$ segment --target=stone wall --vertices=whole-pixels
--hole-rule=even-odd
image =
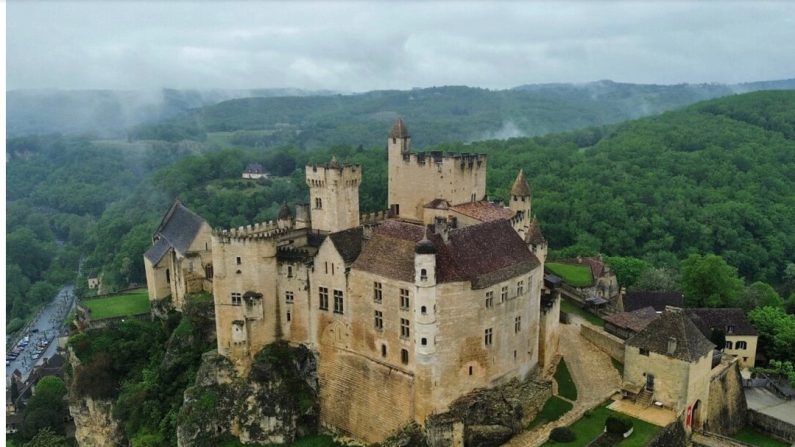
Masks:
[[[685,447],[687,444],[687,434],[681,420],[677,420],[663,428],[653,439],[646,444],[646,447]]]
[[[780,420],[754,410],[748,410],[748,422],[755,428],[765,433],[784,440],[791,443],[795,443],[795,425]]]
[[[705,430],[725,435],[733,435],[746,425],[747,407],[738,362],[734,361],[728,364],[723,364],[714,370],[709,389],[709,405],[706,420]]]
[[[624,341],[617,337],[608,333],[591,327],[583,323],[580,327],[580,332],[581,336],[593,344],[598,348],[606,353],[612,358],[620,362],[624,363],[624,354],[625,350]]]

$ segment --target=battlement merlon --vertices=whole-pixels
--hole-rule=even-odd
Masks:
[[[221,229],[223,228],[214,229],[212,235],[218,239],[221,243],[233,241],[277,239],[290,232],[300,231],[304,232],[307,230],[284,228],[280,228],[276,222],[269,221],[240,227],[228,229]]]
[[[325,186],[327,182],[340,181],[354,181],[358,183],[361,181],[362,175],[361,165],[355,164],[340,164],[334,158],[328,163],[319,165],[315,164],[311,165],[306,165],[305,170],[305,176],[308,187],[321,187]]]

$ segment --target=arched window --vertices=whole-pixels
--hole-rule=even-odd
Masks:
[[[421,314],[426,315],[427,313],[427,311],[426,306],[421,306]]]
[[[733,343],[730,341],[726,341],[725,344],[725,349],[733,349]]]
[[[737,341],[735,345],[735,349],[747,349],[747,343],[744,341]]]

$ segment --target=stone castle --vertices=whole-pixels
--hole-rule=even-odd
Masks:
[[[547,245],[531,212],[531,191],[521,170],[514,182],[508,206],[486,200],[487,156],[480,154],[411,153],[411,138],[403,120],[396,121],[388,137],[388,211],[361,215],[359,209],[360,166],[336,162],[305,167],[310,202],[291,207],[282,205],[277,221],[212,232],[202,219],[177,202],[166,215],[145,258],[150,298],[157,299],[171,295],[178,308],[186,293],[210,289],[214,295],[218,352],[232,361],[242,375],[250,369],[254,356],[269,344],[280,340],[307,347],[318,356],[320,423],[328,429],[369,443],[380,441],[412,421],[423,425],[429,416],[445,412],[456,399],[476,389],[494,387],[516,378],[522,380],[549,364],[557,351],[559,307],[555,299],[541,301]]]

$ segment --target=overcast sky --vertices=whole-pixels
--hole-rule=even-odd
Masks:
[[[602,79],[643,83],[718,82],[730,83],[795,77],[795,2],[749,3],[599,2],[563,3],[541,2],[425,2],[421,3],[261,2],[52,2],[11,0],[7,5],[7,88],[120,89],[159,88],[265,88],[288,87],[348,91],[454,85],[506,88],[528,83],[584,82]]]

